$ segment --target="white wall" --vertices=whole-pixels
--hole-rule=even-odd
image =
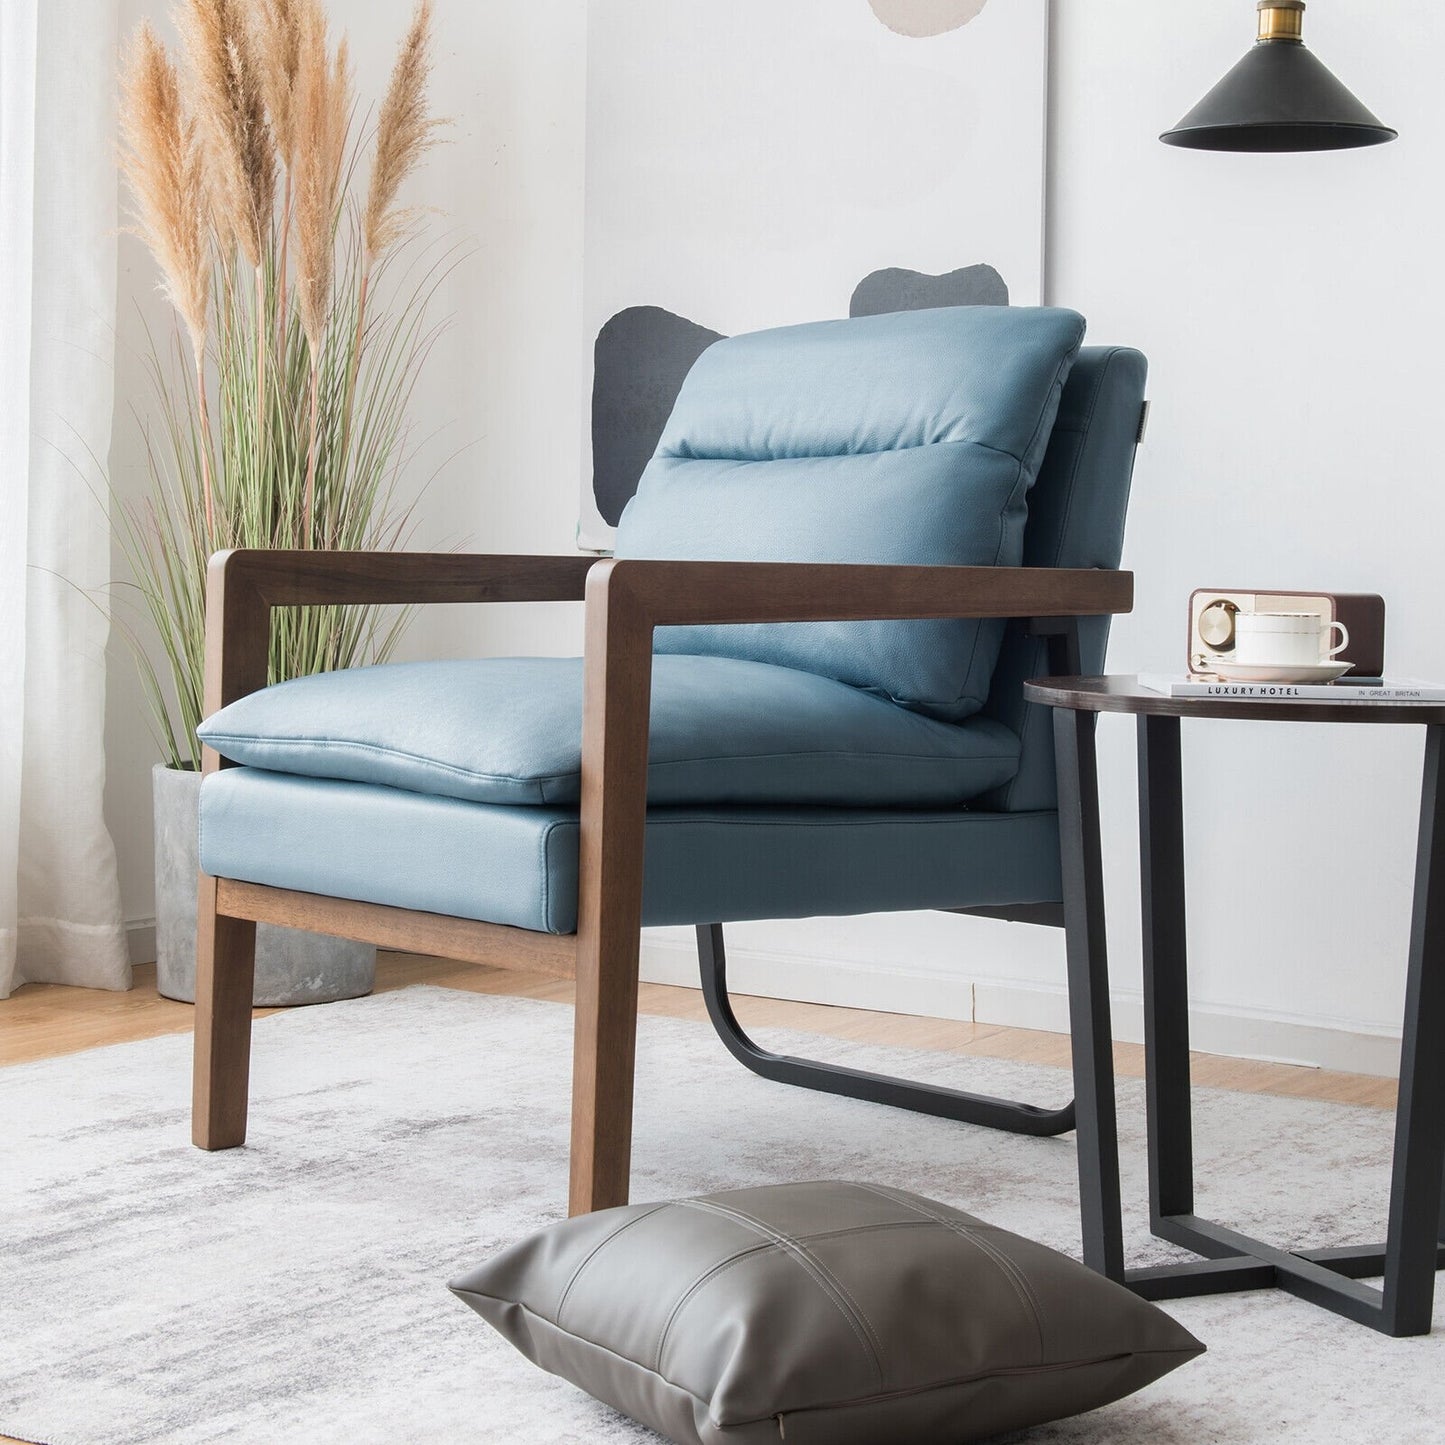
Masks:
[[[1161,6],[1142,0],[1056,4],[1050,294],[1088,314],[1092,338],[1131,341],[1151,355],[1154,420],[1141,460],[1124,563],[1137,571],[1136,613],[1118,625],[1110,665],[1123,670],[1179,661],[1184,597],[1194,585],[1275,585],[1380,591],[1388,605],[1388,666],[1406,675],[1445,676],[1445,637],[1429,623],[1440,602],[1437,549],[1445,508],[1433,483],[1439,365],[1435,347],[1445,303],[1433,282],[1445,213],[1434,177],[1445,128],[1432,56],[1445,34],[1440,8],[1420,0],[1311,4],[1306,20],[1308,42],[1401,137],[1367,150],[1287,157],[1182,152],[1154,140],[1246,49],[1253,7],[1196,0]],[[1416,821],[1421,730],[1215,724],[1185,728],[1195,998],[1199,1004],[1371,1033],[1399,1030]],[[1121,908],[1132,868],[1127,726],[1103,724],[1109,767],[1109,860]],[[1138,950],[1120,915],[1116,951],[1132,965]]]
[[[1445,507],[1434,484],[1442,291],[1434,282],[1445,214],[1434,177],[1444,129],[1432,56],[1445,36],[1445,17],[1425,0],[1310,5],[1308,41],[1402,137],[1380,149],[1315,155],[1239,156],[1177,151],[1156,140],[1245,51],[1253,32],[1252,6],[1207,0],[1054,0],[1047,298],[1085,313],[1091,341],[1134,344],[1150,355],[1153,420],[1139,460],[1124,563],[1136,572],[1136,611],[1114,627],[1111,670],[1181,667],[1183,606],[1194,585],[1276,586],[1378,591],[1387,598],[1389,667],[1409,675],[1445,676],[1445,636],[1430,624],[1440,605],[1438,547]],[[1383,1071],[1391,1068],[1403,992],[1421,741],[1420,730],[1194,723],[1184,730],[1196,1038],[1203,1046]],[[738,946],[853,964],[833,993],[864,1005],[912,1008],[931,998],[943,1013],[1063,1028],[1062,945],[1046,930],[936,916],[737,927]],[[1138,1036],[1137,848],[1131,723],[1106,717],[1099,728],[1112,953],[1121,1034]],[[785,957],[770,968],[817,988],[824,969]],[[738,968],[738,985],[757,987],[761,969]],[[685,940],[678,934],[668,973],[678,975]]]
[[[1425,0],[1381,0],[1369,8],[1322,0],[1307,13],[1309,43],[1402,138],[1370,151],[1276,157],[1197,154],[1164,147],[1155,140],[1246,49],[1254,7],[1208,0],[1055,0],[1049,243],[1049,298],[1088,315],[1091,341],[1136,344],[1151,356],[1154,417],[1138,469],[1125,560],[1137,575],[1136,613],[1117,624],[1109,664],[1117,670],[1180,665],[1184,599],[1194,585],[1357,588],[1387,596],[1391,670],[1445,676],[1445,637],[1432,627],[1442,506],[1434,484],[1442,294],[1433,270],[1443,242],[1437,159],[1444,137],[1434,57],[1445,34],[1445,17]],[[458,322],[435,361],[419,424],[450,427],[433,456],[470,442],[425,497],[426,540],[466,540],[484,549],[565,550],[572,536],[578,448],[584,8],[580,0],[516,7],[442,0],[439,106],[460,118],[453,145],[430,162],[425,190],[479,246],[445,297]],[[1398,1027],[1411,881],[1420,741],[1417,731],[1196,723],[1185,729],[1196,1035],[1202,1046],[1385,1071]],[[937,915],[741,926],[732,930],[738,983],[880,1006],[1062,1027],[1062,941],[1050,931]],[[1126,721],[1105,718],[1100,733],[1113,958],[1122,1034],[1137,1033],[1138,955],[1132,733]],[[131,916],[149,914],[146,756],[118,664],[111,734],[112,810]],[[416,647],[567,648],[576,634],[570,624],[466,614],[428,619],[411,639]],[[364,90],[376,91],[407,0],[378,2],[347,14]],[[649,974],[687,978],[687,934],[663,932],[648,943]],[[140,269],[133,247],[123,264],[132,290]]]

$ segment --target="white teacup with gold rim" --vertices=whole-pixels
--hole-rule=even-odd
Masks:
[[[1349,633],[1342,623],[1323,618],[1315,613],[1289,612],[1239,612],[1235,618],[1235,634],[1231,662],[1251,667],[1312,669],[1331,662],[1349,643]],[[1339,640],[1331,645],[1334,632],[1339,633]]]

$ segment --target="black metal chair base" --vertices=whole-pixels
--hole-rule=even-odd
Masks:
[[[702,988],[710,1019],[728,1050],[753,1073],[780,1082],[1030,1136],[1056,1136],[1075,1128],[1075,1108],[1072,1100],[1061,1108],[1051,1109],[768,1052],[757,1045],[744,1031],[733,1011],[727,985],[723,925],[698,925],[697,936]]]

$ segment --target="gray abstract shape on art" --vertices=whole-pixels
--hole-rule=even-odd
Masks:
[[[999,272],[988,264],[977,264],[939,275],[934,275],[901,268],[887,268],[872,272],[857,285],[850,301],[849,316],[860,317],[900,311],[971,305],[1009,305],[1008,287]]]
[[[594,374],[591,419],[594,499],[599,514],[609,526],[616,526],[654,452],[685,377],[700,354],[723,334],[656,306],[634,306],[615,313],[600,329],[594,347]],[[951,306],[1009,304],[1008,288],[999,272],[988,264],[973,264],[938,276],[898,267],[870,272],[853,290],[848,313],[850,317]]]
[[[591,424],[594,496],[598,511],[609,525],[616,525],[656,447],[683,381],[698,356],[723,334],[655,306],[636,306],[618,312],[602,326],[595,341]]]
[[[960,28],[976,18],[985,7],[987,0],[869,0],[871,10],[883,24],[898,34],[913,38],[929,38]]]

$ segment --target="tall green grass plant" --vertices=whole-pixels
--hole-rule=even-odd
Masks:
[[[145,418],[149,489],[141,501],[118,506],[118,532],[143,609],[159,639],[159,651],[136,649],[153,728],[171,766],[200,766],[197,727],[203,716],[205,577],[210,555],[227,548],[386,549],[403,545],[412,526],[398,489],[407,450],[407,414],[436,328],[430,318],[436,287],[450,260],[418,258],[417,213],[398,206],[397,193],[435,136],[425,105],[432,3],[419,3],[373,128],[358,127],[345,41],[331,45],[322,0],[183,0],[176,14],[182,40],[179,67],[147,26],[137,35],[124,73],[124,168],[133,196],[136,228],[154,254],[177,319],[167,335],[152,335],[146,360],[153,406]],[[406,615],[364,607],[306,607],[274,614],[270,681],[385,659],[397,641]],[[363,159],[371,160],[367,185],[357,180]]]

